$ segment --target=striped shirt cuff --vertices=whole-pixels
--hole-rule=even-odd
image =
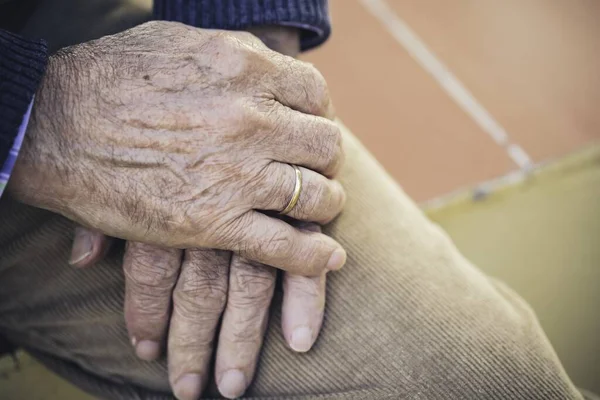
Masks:
[[[26,113],[24,116],[20,126],[19,127],[18,133],[9,152],[8,156],[0,170],[0,197],[1,197],[7,184],[13,169],[23,141],[30,117],[33,104],[33,99],[30,103]]]

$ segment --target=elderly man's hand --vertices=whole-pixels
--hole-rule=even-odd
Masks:
[[[185,250],[166,249],[135,242],[128,242],[123,265],[126,285],[125,304],[125,319],[132,342],[139,357],[148,361],[157,359],[162,353],[166,341],[170,381],[177,398],[181,400],[197,400],[210,378],[211,361],[216,351],[215,379],[221,394],[229,398],[241,397],[252,380],[267,326],[270,305],[276,281],[276,269],[243,259],[228,252],[209,250]],[[321,328],[325,303],[325,272],[317,277],[306,277],[284,272],[283,280],[282,329],[286,341],[294,351],[305,352],[311,348]],[[73,251],[73,257],[77,267],[88,267],[99,259],[109,246],[109,238],[83,228],[77,228]],[[319,231],[318,225],[303,223],[301,229]]]
[[[294,192],[294,170],[289,164],[300,164],[305,183],[298,204],[290,214],[293,219],[325,223],[333,219],[343,207],[345,193],[338,183],[328,178],[336,174],[342,162],[341,130],[330,119],[330,102],[324,78],[311,66],[269,50],[252,34],[202,30],[175,23],[151,22],[119,34],[69,48],[52,57],[36,100],[25,142],[8,188],[14,196],[29,204],[54,211],[108,235],[175,248],[212,248],[233,251],[243,257],[303,275],[320,276],[323,271],[341,268],[346,256],[339,243],[319,233],[306,233],[258,210],[282,211]]]
[[[216,351],[215,379],[222,394],[231,398],[242,395],[253,377],[267,323],[269,309],[277,274],[274,269],[224,252],[212,250],[196,250],[182,251],[129,242],[127,246],[124,264],[126,282],[125,313],[127,326],[138,356],[147,360],[155,360],[163,351],[163,342],[167,344],[170,380],[177,397],[185,400],[198,398],[209,379],[210,362]],[[285,273],[283,280],[282,328],[286,340],[294,351],[308,351],[315,341],[321,326],[325,301],[325,272],[314,278]],[[87,267],[102,258],[112,240],[100,233],[83,228],[77,228],[70,262],[77,267]],[[278,27],[260,27],[252,31],[272,49],[286,55],[295,56],[299,53],[299,32],[294,29]],[[319,232],[318,225],[297,223],[302,229]],[[218,332],[219,321],[223,321]]]

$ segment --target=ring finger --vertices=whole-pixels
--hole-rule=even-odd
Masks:
[[[280,212],[287,208],[294,197],[296,190],[300,189],[296,205],[286,214],[295,220],[315,222],[322,224],[328,223],[340,213],[345,203],[345,193],[340,183],[329,179],[311,170],[301,167],[297,167],[300,173],[299,175],[293,166],[272,161],[265,169],[260,177],[258,201],[254,208]]]
[[[281,116],[277,119],[277,125],[269,130],[274,133],[269,136],[269,146],[266,150],[270,159],[284,163],[291,163],[303,166],[329,177],[335,177],[339,172],[344,160],[344,154],[342,142],[342,135],[340,127],[336,122],[323,118],[302,113],[279,105],[274,111]]]

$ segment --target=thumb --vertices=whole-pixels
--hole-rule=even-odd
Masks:
[[[69,264],[77,268],[82,268],[89,267],[103,258],[109,249],[112,239],[99,232],[90,230],[82,227],[75,228],[75,232]]]

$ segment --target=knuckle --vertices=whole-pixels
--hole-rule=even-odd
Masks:
[[[216,50],[225,50],[230,55],[234,54],[240,50],[244,50],[243,41],[240,37],[231,32],[225,31],[217,30],[211,32],[208,37],[206,42],[206,46],[211,49]],[[235,53],[230,53],[232,51]]]
[[[170,295],[162,297],[150,294],[140,294],[130,291],[127,294],[125,304],[125,320],[129,330],[133,332],[151,334],[145,336],[154,336],[152,333],[158,334],[162,332],[169,318]]]
[[[246,344],[250,345],[248,350],[253,351],[259,346],[263,339],[262,333],[263,327],[265,324],[266,320],[261,313],[255,313],[249,316],[243,321],[239,321],[233,329],[227,333],[230,337],[229,339],[233,342],[239,344]]]
[[[129,245],[126,253],[125,274],[129,282],[140,291],[170,290],[172,288],[178,269],[177,265],[180,260],[178,250],[169,250],[157,248],[145,245],[136,244],[134,245]]]
[[[282,232],[274,233],[265,232],[265,234],[258,239],[246,244],[241,248],[237,252],[240,257],[251,259],[268,258],[281,258],[293,253],[295,247],[291,237],[288,237]]]
[[[263,291],[259,292],[244,292],[239,294],[235,296],[231,296],[227,305],[235,309],[246,310],[254,310],[261,311],[266,309],[269,307],[271,299],[271,291]]]
[[[126,276],[131,285],[132,289],[139,293],[153,293],[162,292],[168,290],[172,287],[172,281],[169,279],[165,279],[164,268],[156,268],[151,266],[147,266],[139,262],[135,262],[129,272],[126,272]]]
[[[184,291],[176,291],[174,294],[175,311],[182,317],[187,320],[202,320],[204,315],[211,317],[220,315],[223,311],[227,302],[227,292],[213,286],[199,289]]]
[[[323,214],[327,213],[328,209],[327,206],[331,197],[331,191],[329,185],[323,182],[316,183],[311,181],[312,182],[307,182],[305,192],[307,194],[305,197],[301,197],[298,203],[298,207],[301,213],[301,214],[314,218],[318,218]]]
[[[266,238],[262,244],[264,252],[268,254],[291,254],[294,249],[294,244],[292,240],[289,236],[278,233],[270,235],[272,236]]]
[[[276,126],[278,117],[272,112],[274,100],[256,99],[254,104],[250,107],[245,103],[234,106],[234,110],[237,115],[239,115],[239,122],[238,124],[248,137],[256,138],[258,140],[265,139],[275,130],[274,126]],[[256,146],[260,145],[262,143],[257,143]]]
[[[321,146],[327,166],[326,170],[330,176],[335,175],[339,170],[343,156],[342,133],[338,125],[330,121],[327,128],[323,130],[323,145]]]
[[[226,301],[227,289],[226,285],[223,279],[215,279],[204,274],[184,275],[180,281],[180,286],[179,284],[176,292],[188,298],[195,303],[200,304],[208,300],[214,300],[218,303],[223,303]]]
[[[309,63],[309,70],[313,80],[315,90],[324,97],[329,97],[329,91],[327,83],[323,75],[314,65]]]
[[[173,39],[177,40],[179,35],[173,38],[173,33],[180,33],[184,25],[170,21],[152,20],[133,28],[125,32],[130,32],[136,35],[140,35],[143,37],[147,35],[153,38],[155,43],[161,46],[167,46],[167,40],[171,42],[171,46]]]
[[[219,70],[224,66],[219,60],[220,59],[226,60],[227,59],[231,60],[235,59],[234,54],[240,46],[240,40],[235,37],[230,33],[225,31],[215,30],[213,31],[202,31],[203,36],[200,45],[200,49],[204,54],[211,55],[215,55],[213,67]]]
[[[256,183],[251,185],[254,192],[255,192],[254,197],[261,202],[266,202],[274,208],[283,208],[288,201],[291,191],[291,178],[286,174],[281,174],[280,166],[276,163],[272,161],[257,171],[252,181]]]
[[[148,293],[139,293],[135,291],[130,291],[127,301],[127,307],[131,312],[128,314],[134,323],[139,326],[143,326],[147,328],[152,328],[156,323],[165,321],[168,317],[170,300],[170,296],[164,297],[157,296],[156,293],[152,294]],[[160,327],[156,327],[156,329],[160,329]]]
[[[317,108],[320,112],[320,114],[325,114],[329,107],[331,102],[329,88],[326,80],[322,73],[312,64],[308,63],[304,63],[307,65],[307,79],[310,85],[312,92],[317,103],[316,104]]]
[[[285,124],[289,123],[290,119],[286,118],[282,115],[281,108],[277,107],[277,102],[272,95],[267,90],[262,93],[258,94],[253,97],[252,108],[255,113],[250,113],[254,118],[258,118],[261,123],[265,124],[265,128],[267,128],[266,133],[271,134],[277,134],[282,129],[286,127]],[[261,133],[265,133],[262,130]]]
[[[231,34],[225,31],[219,30],[214,30],[216,31],[211,31],[209,36],[208,39],[212,44],[217,45],[221,45],[230,44],[231,42]]]
[[[336,123],[332,122],[330,124],[330,128],[327,132],[328,138],[331,143],[332,143],[333,151],[338,154],[342,152],[342,144],[343,138],[341,129]]]
[[[262,43],[255,35],[247,31],[236,31],[232,33],[242,40],[245,41],[255,44]]]
[[[226,274],[227,268],[230,262],[231,255],[229,252],[220,250],[193,249],[186,251],[186,262],[194,268],[198,269],[197,273],[201,273],[213,279],[223,278]]]
[[[340,163],[343,158],[342,133],[340,127],[335,123],[323,118],[313,117],[309,126],[304,128],[304,134],[306,135],[305,146],[306,153],[311,159],[314,164],[318,167],[318,171],[329,177],[333,176],[339,171]]]
[[[287,57],[273,57],[274,52],[270,51],[262,51],[257,56],[260,60],[260,68],[263,74],[266,74],[272,78],[272,83],[278,82],[284,88],[288,86],[288,82],[284,80],[284,77],[288,75],[291,68],[290,62],[297,62],[294,59],[288,60]]]
[[[233,250],[240,250],[244,247],[240,242],[251,225],[251,219],[248,212],[221,226],[218,230],[214,231],[214,242],[222,245],[221,247]],[[246,193],[251,192],[251,190],[244,187],[242,191]]]
[[[165,21],[155,20],[151,20],[153,21],[149,21],[142,24],[137,27],[131,29],[135,31],[140,30],[161,30],[169,26],[169,24]]]
[[[171,348],[184,352],[194,359],[201,359],[205,357],[210,357],[214,340],[214,336],[212,333],[212,329],[209,329],[204,323],[200,326],[196,327],[188,332],[178,333],[176,342],[173,343]],[[192,362],[184,362],[180,360],[181,363],[180,367],[182,367],[186,364],[196,364]],[[198,329],[203,329],[199,333]],[[183,355],[179,355],[180,359]]]
[[[171,22],[162,20],[153,20],[146,22],[143,24],[139,26],[142,26],[156,28],[162,28],[166,26],[174,25],[176,25]]]
[[[200,273],[187,274],[181,275],[174,294],[174,300],[180,313],[185,316],[196,316],[199,312],[210,314],[220,314],[223,310],[227,301],[227,278],[221,274],[210,272],[198,272]]]
[[[228,301],[232,307],[239,308],[254,308],[263,309],[269,306],[275,286],[275,272],[272,268],[256,263],[252,263],[248,261],[240,261],[241,266],[236,267],[236,271],[232,276],[232,282],[231,295]]]

